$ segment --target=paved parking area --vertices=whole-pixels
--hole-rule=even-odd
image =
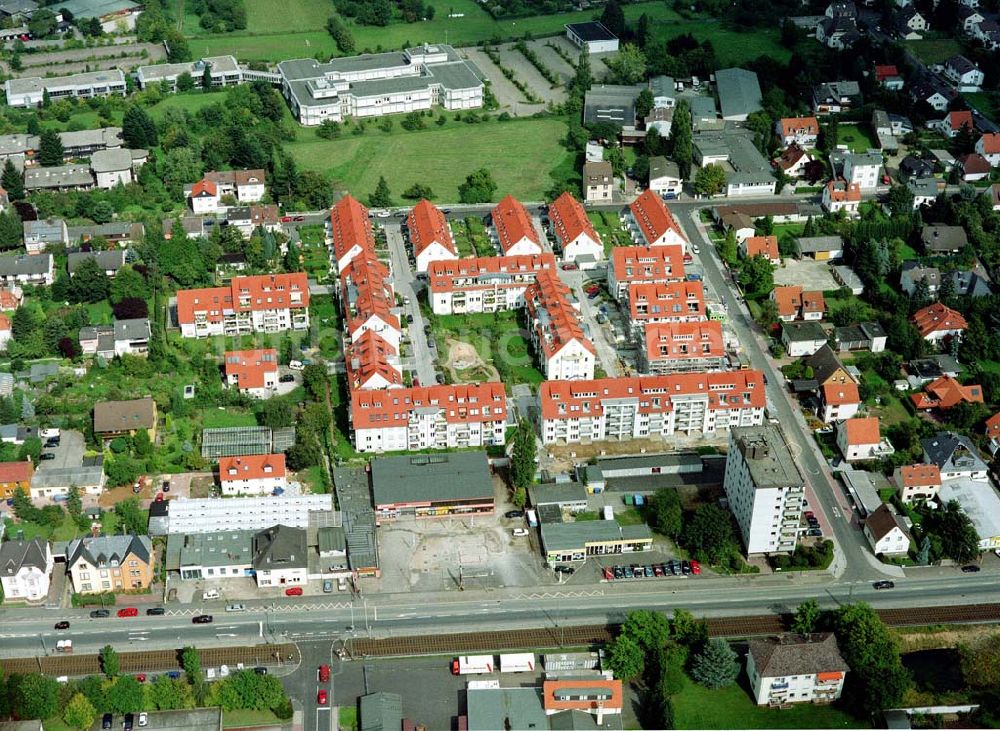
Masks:
[[[520,91],[509,81],[504,76],[502,72],[485,53],[478,49],[467,48],[462,52],[480,68],[490,82],[492,90],[497,99],[500,106],[500,111],[505,111],[514,116],[530,116],[543,108],[543,104],[533,104],[526,101]]]
[[[70,430],[61,430],[60,435],[60,445],[43,449],[43,454],[53,454],[54,458],[41,461],[39,470],[81,466],[85,449],[85,443],[83,435],[79,432]]]
[[[554,85],[547,81],[528,59],[510,44],[499,48],[499,55],[504,66],[513,71],[517,78],[546,103],[560,103],[566,99],[565,87],[559,84]]]
[[[786,258],[782,266],[774,270],[774,281],[776,285],[799,285],[808,290],[837,290],[839,286],[832,276],[832,270],[828,263],[815,261],[810,259],[799,259]]]
[[[547,38],[527,42],[528,46],[535,52],[544,65],[560,76],[565,83],[575,75],[575,69],[550,47],[550,44],[558,46],[570,55],[574,59],[578,59],[578,51],[568,41],[561,43],[562,38]]]

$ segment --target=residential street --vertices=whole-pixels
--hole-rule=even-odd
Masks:
[[[411,362],[421,385],[432,385],[436,383],[436,373],[434,367],[434,359],[429,348],[426,335],[424,331],[425,321],[420,310],[415,287],[418,283],[415,277],[406,249],[400,223],[395,220],[383,224],[391,258],[393,285],[396,292],[410,303],[403,306],[401,317],[405,324],[406,314],[413,316],[413,322],[407,326],[412,353],[406,362]]]

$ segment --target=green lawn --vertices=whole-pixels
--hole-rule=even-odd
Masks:
[[[993,91],[987,92],[964,93],[963,96],[971,106],[979,110],[985,116],[991,119],[996,119],[1000,114],[1000,93]]]
[[[918,253],[914,248],[904,242],[899,249],[899,256],[901,261],[909,261],[918,258]]]
[[[183,109],[192,114],[196,113],[202,108],[215,103],[224,102],[225,96],[215,93],[204,93],[200,91],[174,94],[168,95],[149,109],[150,115],[156,120],[162,119],[167,109]]]
[[[81,533],[74,521],[67,514],[62,523],[54,527],[28,522],[16,522],[9,518],[5,519],[5,535],[9,538],[16,538],[19,532],[23,532],[24,540],[31,540],[35,538],[41,538],[52,541],[68,541],[78,537]]]
[[[712,43],[720,68],[730,65],[735,65],[764,56],[771,58],[782,63],[787,62],[791,56],[791,51],[780,43],[779,33],[778,29],[755,29],[751,32],[744,33],[726,29],[713,19],[687,21],[682,19],[667,23],[653,24],[654,32],[658,37],[669,38],[689,33],[700,42],[707,40]],[[626,15],[628,10],[630,6],[626,6]]]
[[[506,122],[491,122],[409,132],[394,127],[394,132],[384,133],[370,124],[362,135],[347,134],[336,140],[323,140],[310,131],[299,134],[299,140],[285,145],[300,167],[330,174],[336,186],[349,190],[364,201],[373,191],[380,176],[389,180],[393,198],[399,202],[401,193],[415,183],[429,184],[438,200],[458,201],[458,187],[470,173],[481,167],[491,171],[498,186],[496,200],[508,193],[526,200],[541,200],[544,194],[563,173],[565,163],[573,164],[572,155],[560,144],[566,132],[562,118],[544,118]]]
[[[757,706],[741,683],[718,690],[709,690],[685,678],[685,688],[672,697],[675,714],[675,729],[806,729],[869,728],[868,724],[831,706],[813,705],[799,705],[785,709],[775,709]]]
[[[357,731],[357,707],[353,706],[341,706],[339,709],[339,715],[338,722],[339,728],[343,731]]]
[[[596,231],[600,236],[604,245],[605,255],[609,256],[613,248],[619,246],[630,246],[634,244],[629,234],[625,231],[617,214],[606,211],[592,211],[587,214]]]
[[[929,64],[941,62],[952,56],[963,53],[962,45],[956,40],[949,38],[941,39],[927,39],[907,41],[903,42],[910,50],[924,62]]]
[[[94,303],[90,303],[86,305],[88,311],[90,316],[90,320],[92,324],[108,324],[112,323],[113,319],[112,311],[110,303],[105,300]]]
[[[223,712],[223,728],[233,728],[255,726],[278,726],[283,723],[274,713],[269,710],[260,711],[248,710],[234,710]]]
[[[843,124],[838,127],[837,144],[842,145],[847,145],[852,152],[862,153],[877,147],[870,135],[870,133],[866,125],[851,125]]]
[[[253,33],[270,33],[276,28],[289,32],[323,29],[328,17],[334,14],[332,4],[327,0],[294,0],[278,3],[271,0],[246,0],[247,18],[247,31]]]
[[[202,411],[202,422],[203,428],[218,428],[252,426],[257,426],[257,421],[253,414],[229,408],[224,409],[218,408],[207,408]]]

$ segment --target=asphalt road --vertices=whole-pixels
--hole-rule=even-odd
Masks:
[[[425,322],[418,303],[416,288],[418,284],[406,249],[399,219],[390,219],[385,222],[384,228],[391,258],[393,285],[396,292],[408,299],[409,304],[403,307],[404,313],[401,317],[405,320],[405,313],[413,316],[413,323],[408,325],[408,333],[412,351],[411,358],[421,385],[428,386],[436,383],[436,373],[434,369],[434,359],[430,351],[424,329]]]

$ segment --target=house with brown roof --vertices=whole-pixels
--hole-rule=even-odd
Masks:
[[[937,343],[961,337],[968,325],[966,320],[962,314],[938,301],[928,306],[919,310],[912,316],[911,320],[924,339]]]
[[[203,180],[194,184],[186,191],[187,197],[193,213],[198,214],[216,213],[219,209],[220,197],[218,186],[214,183],[207,180]]]
[[[825,300],[822,291],[803,291],[803,287],[796,285],[787,285],[785,286],[776,286],[772,291],[770,297],[777,307],[779,319],[785,322],[791,322],[798,319],[818,321],[822,319],[826,310]]]
[[[986,158],[976,152],[960,155],[957,159],[957,166],[961,170],[963,182],[976,182],[985,179],[990,175],[991,169],[991,165]]]
[[[266,171],[262,169],[219,171],[206,172],[204,180],[216,184],[219,196],[232,196],[239,204],[256,203],[263,199],[265,193]]]
[[[934,409],[947,410],[961,403],[984,403],[982,387],[978,384],[964,385],[949,375],[945,375],[926,385],[924,392],[913,394],[910,397],[916,408],[924,411]]]
[[[782,118],[775,123],[776,134],[781,141],[782,146],[788,146],[793,144],[803,147],[815,147],[819,132],[819,124],[816,116],[806,117]]]
[[[989,440],[989,444],[991,455],[995,456],[1000,449],[1000,411],[987,419],[984,425],[986,435]]]
[[[790,703],[831,703],[840,697],[849,667],[840,654],[836,638],[832,633],[806,635],[786,635],[761,639],[751,639],[748,646],[747,673],[757,705],[783,706]]]
[[[941,469],[935,464],[918,463],[899,467],[894,470],[893,481],[896,487],[901,501],[906,504],[933,499],[937,496],[942,484]]]
[[[649,323],[644,328],[645,347],[639,351],[641,372],[657,374],[696,371],[705,372],[723,370],[726,366],[726,353],[721,322],[713,320],[696,322]]]
[[[345,361],[348,383],[351,389],[377,389],[400,388],[404,386],[397,348],[374,330],[369,329],[364,331],[356,341],[348,343]]]
[[[906,525],[900,517],[892,511],[887,504],[882,504],[866,518],[864,522],[863,531],[875,555],[892,556],[903,556],[908,553],[910,542],[910,536]]]
[[[1000,132],[985,133],[975,142],[975,151],[985,159],[993,167],[1000,166]]]
[[[614,247],[611,252],[611,260],[608,267],[608,290],[616,299],[624,300],[628,292],[629,286],[634,283],[645,283],[662,284],[681,281],[685,279],[684,251],[682,246],[671,245],[657,247],[635,246]]]
[[[974,129],[974,123],[971,111],[967,110],[957,110],[948,112],[943,119],[928,123],[928,127],[932,128],[949,138],[954,138],[964,129],[971,134]]]
[[[141,429],[147,432],[151,441],[155,441],[157,417],[157,409],[155,401],[150,397],[140,399],[121,401],[107,401],[97,402],[94,406],[94,432],[99,438],[110,439],[120,436],[131,436]]]
[[[338,272],[343,271],[354,257],[366,253],[374,255],[375,243],[368,209],[352,196],[348,194],[339,200],[330,209],[330,232],[334,258]]]
[[[595,262],[604,259],[604,247],[600,237],[592,225],[582,204],[568,192],[564,192],[548,207],[549,227],[555,238],[562,262]]]
[[[874,417],[848,419],[839,423],[836,432],[836,438],[837,444],[846,461],[850,462],[877,459],[889,456],[894,453],[894,449],[889,442],[881,437],[879,419]]]
[[[843,210],[851,217],[859,215],[859,209],[862,198],[860,184],[856,182],[849,182],[842,179],[835,179],[827,182],[823,190],[821,202],[822,207],[831,213],[838,213]]]
[[[792,144],[783,150],[773,164],[789,177],[796,178],[802,177],[805,173],[805,167],[814,160],[813,156],[808,153],[804,148],[796,144]]]
[[[855,379],[846,368],[838,356],[828,344],[824,343],[816,352],[804,361],[806,366],[812,369],[814,378],[821,387],[827,384],[837,384],[856,383]]]
[[[543,272],[538,275],[535,283],[528,288],[525,295],[527,316],[532,342],[540,361],[540,369],[548,380],[588,380],[593,378],[596,356],[595,346],[584,333],[581,320],[570,288],[553,272]]]

